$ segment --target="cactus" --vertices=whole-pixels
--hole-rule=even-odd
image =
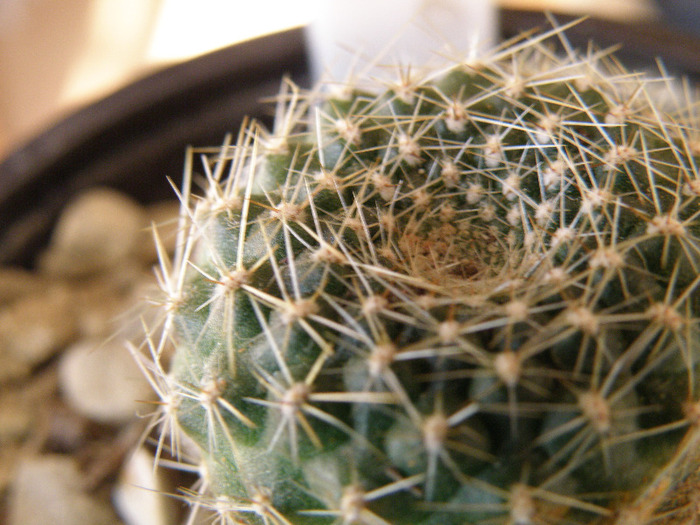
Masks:
[[[150,327],[147,342],[154,361],[144,367],[161,397],[159,449],[185,456],[184,435],[196,449],[193,467],[202,474],[198,489],[186,493],[195,508],[211,510],[215,524],[435,524],[662,523],[693,518],[699,502],[700,384],[700,122],[697,99],[667,79],[629,73],[606,52],[573,50],[560,28],[514,40],[478,60],[459,60],[431,72],[400,69],[393,85],[345,84],[341,89],[306,92],[285,81],[271,132],[254,122],[246,122],[235,144],[189,152],[177,251],[172,261],[161,251],[162,327]],[[202,158],[201,193],[195,191],[192,173],[195,153]],[[564,54],[552,52],[551,38],[564,44]],[[167,368],[164,359],[171,344],[176,350]]]

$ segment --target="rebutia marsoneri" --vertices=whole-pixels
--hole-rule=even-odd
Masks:
[[[153,362],[144,366],[161,398],[159,451],[167,445],[176,456],[184,434],[197,447],[195,464],[201,473],[200,491],[191,495],[195,508],[211,510],[215,524],[424,524],[685,523],[696,515],[699,501],[700,385],[700,118],[698,102],[688,87],[628,72],[604,52],[571,50],[560,28],[511,42],[486,56],[428,72],[397,69],[396,82],[305,92],[285,82],[272,132],[247,122],[235,144],[189,152],[177,251],[171,262],[161,249],[162,326],[150,328],[147,340]],[[203,156],[202,193],[193,190],[193,156]],[[564,44],[565,54],[556,54],[546,43],[552,37]],[[170,344],[176,349],[168,368],[162,361]]]

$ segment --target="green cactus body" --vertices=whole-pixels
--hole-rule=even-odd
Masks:
[[[696,101],[667,82],[629,74],[607,57],[554,54],[543,42],[557,30],[503,47],[477,64],[461,63],[377,90],[348,86],[342,94],[305,94],[286,83],[275,128],[270,134],[254,123],[244,126],[237,144],[203,152],[206,185],[202,196],[183,193],[181,242],[172,264],[163,259],[160,278],[166,297],[164,337],[151,345],[156,361],[170,340],[176,347],[169,373],[153,374],[163,398],[163,417],[198,445],[203,481],[196,507],[212,509],[219,523],[274,524],[443,524],[648,523],[691,515],[697,503],[698,444],[700,440],[700,175],[700,127]],[[663,91],[669,103],[655,104]],[[673,497],[683,485],[687,497]]]

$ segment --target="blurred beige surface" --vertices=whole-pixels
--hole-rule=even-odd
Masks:
[[[195,56],[204,52],[265,33],[306,23],[312,16],[314,0],[196,0],[37,0],[0,0],[0,157],[69,112],[116,89],[156,68]],[[618,19],[653,16],[652,0],[495,0],[498,5],[514,8],[546,9],[570,13],[591,14]]]
[[[0,0],[0,159],[11,149],[71,111],[116,89],[155,69],[243,40],[274,31],[306,23],[313,0],[259,0],[252,2],[245,0],[75,0]]]
[[[161,0],[119,0],[120,10],[98,0],[1,0],[0,5],[0,130],[3,139],[0,145],[0,153],[37,132],[84,100],[125,82],[146,68],[145,53],[149,35],[154,25]]]

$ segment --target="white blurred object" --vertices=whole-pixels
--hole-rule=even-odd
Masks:
[[[197,0],[196,5],[190,0],[160,0],[162,6],[152,36],[148,52],[148,59],[152,62],[164,63],[188,59],[209,51],[263,35],[307,24],[311,18],[312,0],[257,0],[253,2],[245,2],[241,0]]]
[[[132,455],[123,465],[116,485],[112,494],[115,507],[118,513],[127,525],[166,525],[174,522],[175,511],[174,506],[175,500],[167,495],[165,485],[161,477],[163,471],[153,469],[155,459],[149,451],[142,447],[134,451]]]
[[[496,7],[492,0],[335,0],[319,2],[317,16],[310,26],[308,35],[313,77],[317,80],[322,78],[334,81],[346,81],[349,71],[366,76],[382,76],[382,66],[408,65],[423,66],[440,59],[441,52],[450,57],[464,55],[489,47],[495,43],[497,38],[497,20]]]
[[[147,52],[154,26],[159,16],[162,0],[121,0],[117,2],[110,0],[94,0],[89,5],[90,13],[89,22],[85,30],[85,43],[71,65],[61,94],[60,104],[72,107],[78,106],[82,101],[104,95],[113,90],[114,86],[135,78],[148,70]]]

